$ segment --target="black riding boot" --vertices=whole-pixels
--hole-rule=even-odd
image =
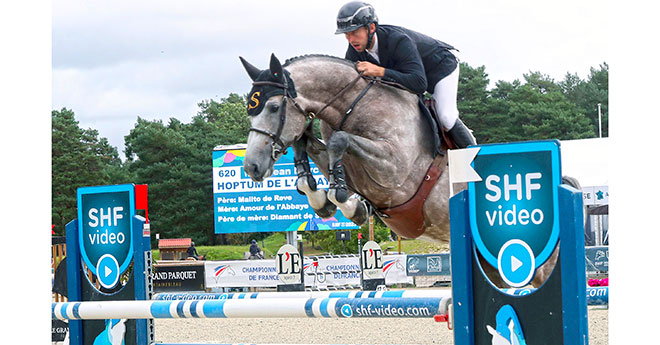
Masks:
[[[447,133],[458,147],[459,148],[465,148],[470,145],[476,145],[476,141],[468,128],[464,124],[459,118],[453,126]]]

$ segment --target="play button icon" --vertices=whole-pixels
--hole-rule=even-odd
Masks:
[[[119,266],[117,261],[115,257],[110,254],[106,254],[101,256],[97,264],[96,270],[100,285],[108,289],[114,288],[117,283],[119,279]]]
[[[109,267],[105,266],[105,268],[104,277],[106,278],[113,272]]]
[[[535,270],[535,259],[532,251],[528,244],[521,240],[517,239],[513,239],[505,243],[501,248],[498,255],[498,270],[503,280],[510,286],[515,288],[522,287],[528,284],[533,278]]]
[[[511,268],[512,272],[514,272],[524,264],[514,256],[511,256]]]

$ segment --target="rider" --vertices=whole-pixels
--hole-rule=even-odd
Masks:
[[[262,258],[264,257],[261,255],[261,250],[258,245],[256,240],[252,239],[251,244],[249,249],[251,256],[252,256],[263,259]]]
[[[357,70],[367,76],[376,77],[402,85],[415,93],[422,94],[427,90],[433,97],[433,107],[440,123],[460,149],[477,143],[469,130],[458,117],[457,100],[457,92],[459,76],[459,67],[457,59],[452,52],[455,47],[417,32],[402,27],[390,25],[379,25],[375,10],[370,4],[360,1],[352,1],[341,7],[337,16],[337,29],[335,34],[344,34],[349,43],[345,58],[357,62]]]
[[[188,246],[187,253],[187,254],[189,258],[191,257],[195,259],[195,260],[199,260],[198,254],[195,247],[195,243],[191,241],[191,244],[189,248]]]

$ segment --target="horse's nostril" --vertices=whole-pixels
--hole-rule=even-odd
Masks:
[[[247,164],[246,168],[248,175],[253,176],[257,176],[258,171],[258,167],[256,164],[252,163],[248,164]]]

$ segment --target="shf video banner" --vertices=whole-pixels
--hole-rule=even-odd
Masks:
[[[292,149],[282,156],[274,166],[273,175],[262,182],[253,182],[243,169],[243,160],[245,156],[245,145],[229,147],[221,146],[216,148],[213,153],[213,182],[215,233],[233,233],[312,230],[357,229],[356,225],[342,215],[340,210],[332,217],[325,219],[318,217],[310,206],[305,195],[300,195],[296,189],[297,174],[294,166]],[[318,188],[328,189],[328,181],[310,160],[311,168]]]

